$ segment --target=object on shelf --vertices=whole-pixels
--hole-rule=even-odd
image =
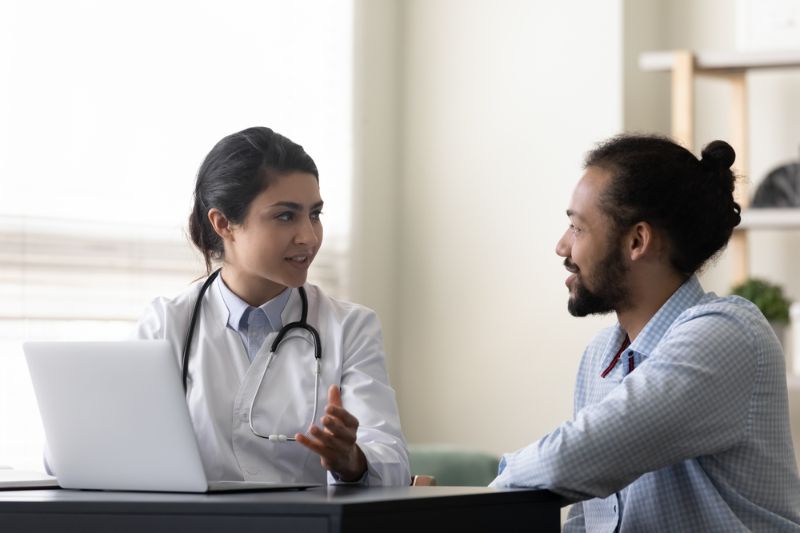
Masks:
[[[792,162],[777,167],[770,171],[757,188],[751,207],[800,207],[800,162]]]

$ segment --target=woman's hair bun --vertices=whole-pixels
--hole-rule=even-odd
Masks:
[[[715,169],[729,169],[733,164],[735,160],[735,151],[727,142],[720,140],[715,140],[708,144],[702,151],[702,157],[701,162],[705,167]]]

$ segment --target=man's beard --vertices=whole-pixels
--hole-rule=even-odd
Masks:
[[[628,291],[625,285],[625,278],[629,268],[625,264],[622,249],[613,245],[607,256],[600,261],[595,269],[595,274],[590,278],[591,283],[596,289],[591,291],[580,280],[579,275],[575,281],[575,294],[568,299],[568,310],[573,316],[582,317],[591,314],[605,314],[618,309],[628,298]],[[564,260],[565,267],[570,265],[569,259]]]

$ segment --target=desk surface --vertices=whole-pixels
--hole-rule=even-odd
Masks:
[[[194,532],[234,530],[238,533],[263,530],[280,531],[337,532],[383,531],[441,531],[445,528],[463,531],[559,531],[561,499],[549,492],[523,489],[498,490],[481,487],[403,487],[371,488],[339,486],[296,491],[201,494],[151,493],[61,490],[30,490],[0,491],[0,528],[3,532],[20,531],[112,531],[119,533],[130,531],[167,531],[190,530]]]

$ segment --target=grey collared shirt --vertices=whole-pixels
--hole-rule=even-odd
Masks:
[[[227,326],[237,332],[241,338],[250,360],[254,359],[264,341],[269,333],[280,330],[283,325],[281,316],[290,296],[291,291],[287,288],[274,298],[258,307],[251,306],[230,290],[221,278],[219,285],[222,298],[229,312]]]

